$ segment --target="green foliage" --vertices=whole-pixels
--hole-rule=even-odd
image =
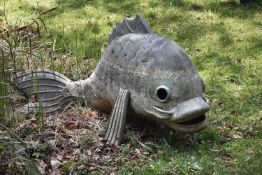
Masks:
[[[101,49],[106,43],[113,25],[125,16],[133,16],[137,13],[141,13],[146,19],[154,32],[169,37],[174,40],[189,54],[204,80],[206,85],[206,92],[213,106],[208,114],[209,128],[203,132],[192,135],[182,136],[169,131],[160,130],[158,135],[148,140],[142,140],[135,134],[136,139],[131,140],[132,145],[139,147],[137,140],[152,148],[154,152],[146,151],[141,151],[142,155],[138,162],[130,161],[133,150],[129,147],[122,146],[123,151],[122,156],[129,159],[119,169],[118,174],[250,174],[261,174],[262,138],[261,122],[262,90],[262,13],[261,1],[257,4],[241,5],[239,1],[225,0],[218,1],[214,0],[155,0],[135,1],[83,0],[79,1],[73,0],[20,1],[16,0],[0,2],[1,11],[5,12],[8,23],[15,23],[19,21],[26,23],[24,18],[31,15],[36,16],[53,7],[58,8],[42,16],[48,32],[41,33],[40,41],[52,43],[52,51],[48,57],[45,52],[39,53],[41,59],[33,57],[31,61],[36,65],[54,69],[65,74],[72,79],[86,78],[94,69],[101,56]],[[11,72],[4,70],[14,69],[10,63],[14,63],[18,70],[26,68],[26,61],[19,61],[14,54],[8,60],[0,51],[1,59],[0,96],[5,98],[0,98],[0,109],[1,121],[3,116],[9,116],[9,79]],[[67,162],[62,165],[61,169],[66,173],[72,168],[72,162]],[[91,138],[87,135],[82,141],[83,146],[89,143]],[[14,47],[15,40],[10,40],[9,46]],[[40,127],[44,127],[43,115],[41,115],[42,122]],[[0,19],[4,20],[3,14]],[[20,64],[15,64],[16,60]]]
[[[72,168],[73,163],[70,161],[65,161],[67,162],[63,163],[61,167],[60,166],[61,171],[67,174],[71,172],[70,171]]]
[[[27,146],[23,140],[11,129],[8,128],[3,125],[0,125],[2,131],[3,127],[7,132],[4,139],[1,134],[0,137],[0,154],[1,158],[0,165],[0,172],[3,174],[18,174],[41,175],[41,173],[38,169],[34,161],[28,157],[30,156],[24,151],[27,150]]]

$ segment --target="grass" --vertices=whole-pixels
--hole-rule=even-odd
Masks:
[[[206,86],[206,93],[212,102],[212,107],[208,115],[210,125],[208,129],[200,133],[184,136],[168,131],[160,130],[155,138],[142,140],[143,144],[152,146],[153,152],[142,152],[139,161],[133,161],[129,160],[119,167],[118,174],[249,174],[261,174],[262,140],[262,60],[262,4],[241,5],[238,1],[224,0],[217,1],[213,0],[165,0],[123,1],[115,0],[111,1],[107,0],[70,0],[66,1],[60,0],[31,1],[27,0],[1,0],[0,5],[0,10],[5,13],[7,19],[10,24],[26,23],[28,17],[38,17],[40,13],[52,8],[58,7],[53,11],[41,16],[44,20],[47,30],[41,33],[41,42],[52,42],[52,49],[56,54],[49,57],[43,56],[44,67],[57,70],[74,80],[88,77],[94,69],[101,56],[101,49],[106,42],[114,24],[122,20],[124,16],[134,16],[137,12],[141,13],[148,22],[154,32],[170,38],[178,43],[192,59],[200,74],[204,79]],[[6,96],[6,86],[1,86],[1,96]],[[8,71],[5,76],[1,76],[1,82],[8,82]],[[24,61],[18,61],[22,66],[17,66],[18,70],[26,68]],[[128,157],[128,147],[127,152],[123,151],[123,157]],[[1,106],[7,107],[5,101]],[[70,56],[64,58],[65,53]],[[33,58],[33,62],[40,61]],[[5,16],[1,16],[2,22]],[[93,173],[99,175],[99,171]]]

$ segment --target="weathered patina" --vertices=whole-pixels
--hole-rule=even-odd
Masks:
[[[173,41],[165,37],[162,37],[152,32],[142,17],[139,15],[133,18],[125,18],[122,22],[117,24],[110,35],[107,45],[104,49],[102,58],[91,76],[85,80],[72,81],[63,75],[53,71],[42,69],[25,71],[14,76],[13,80],[18,88],[28,97],[36,94],[38,101],[29,103],[18,110],[25,113],[38,111],[40,106],[45,113],[56,111],[60,109],[77,99],[81,99],[99,111],[109,113],[111,110],[111,115],[107,132],[106,137],[112,144],[119,144],[125,124],[126,117],[138,116],[160,121],[175,130],[183,132],[196,132],[204,129],[207,125],[205,114],[209,109],[209,105],[203,96],[204,90],[204,83],[191,61],[183,50]]]

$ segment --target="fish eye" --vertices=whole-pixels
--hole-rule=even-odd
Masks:
[[[157,88],[156,93],[157,99],[162,102],[164,102],[168,99],[169,91],[167,87],[165,86],[161,86]]]

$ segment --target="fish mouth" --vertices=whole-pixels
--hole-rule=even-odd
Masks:
[[[157,118],[165,124],[175,130],[182,132],[190,133],[195,132],[201,131],[207,127],[207,120],[205,114],[209,109],[210,108],[209,104],[202,98],[200,97],[196,97],[183,102],[182,102],[172,109],[170,110],[166,110],[162,109],[159,107],[154,106],[155,111],[154,113]]]
[[[181,125],[190,126],[198,124],[204,122],[206,120],[206,116],[204,115],[200,115],[202,116],[199,116],[195,118],[187,120],[182,122],[178,122],[177,124]]]
[[[162,121],[163,123],[174,130],[175,130],[179,132],[188,133],[193,133],[201,131],[207,128],[207,119],[205,115],[201,115],[195,118],[191,119],[181,122],[175,123],[177,122],[163,121]]]

